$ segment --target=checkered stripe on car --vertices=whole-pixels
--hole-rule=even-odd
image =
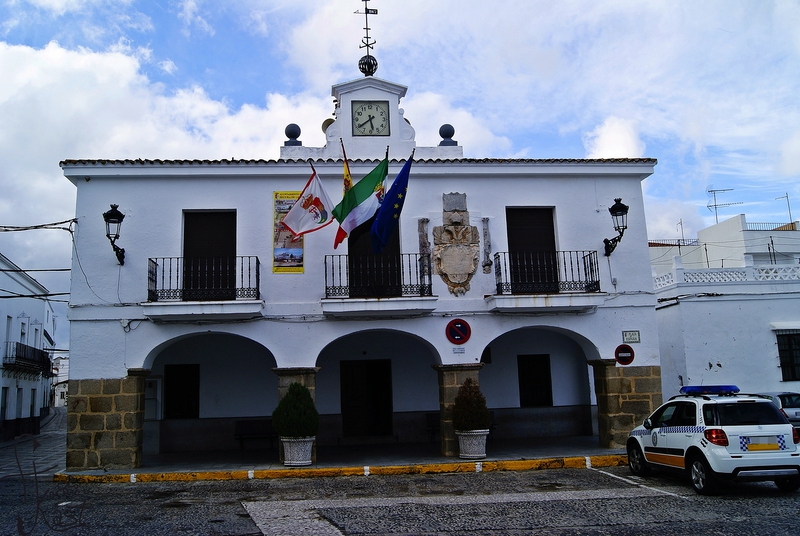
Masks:
[[[659,430],[663,433],[701,433],[705,430],[705,426],[677,426],[673,427],[666,427],[659,429],[648,430],[646,429],[633,430],[630,435],[635,437],[642,436],[648,436],[655,430]]]
[[[665,430],[666,433],[701,433],[705,430],[705,426],[676,426],[674,427],[667,427]]]

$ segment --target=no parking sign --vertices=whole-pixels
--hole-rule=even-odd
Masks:
[[[459,345],[465,343],[469,340],[471,333],[471,329],[469,325],[466,321],[459,319],[454,319],[447,324],[446,331],[446,336],[451,343]]]

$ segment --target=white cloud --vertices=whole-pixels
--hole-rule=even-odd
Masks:
[[[168,74],[172,74],[177,71],[177,67],[172,60],[167,59],[158,63],[158,65],[162,70]]]
[[[783,174],[788,176],[800,174],[800,130],[780,145],[780,162],[779,171]]]
[[[585,134],[583,138],[587,158],[634,158],[643,156],[646,146],[640,139],[636,122],[611,116],[589,133]]]
[[[196,0],[182,0],[179,7],[178,17],[184,24],[184,34],[189,36],[191,27],[196,27],[202,32],[213,36],[215,32],[212,26],[199,14],[200,8],[199,4],[203,3]]]

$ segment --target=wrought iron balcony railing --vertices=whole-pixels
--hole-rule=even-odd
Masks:
[[[382,254],[378,255],[325,255],[325,298],[402,297],[432,296],[431,267],[430,255],[412,254]]]
[[[238,256],[236,257],[216,257],[194,258],[174,257],[150,258],[148,265],[148,302],[164,301],[212,301],[246,299],[260,299],[260,262],[257,256]]]
[[[579,292],[600,292],[597,251],[545,251],[543,252],[499,252],[494,254],[495,272],[497,294],[533,294]]]
[[[7,341],[5,344],[5,353],[3,359],[3,366],[8,369],[35,372],[42,372],[49,373],[52,365],[47,351],[35,348],[22,343]]]

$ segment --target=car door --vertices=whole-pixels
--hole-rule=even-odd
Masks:
[[[698,408],[697,404],[691,401],[681,401],[676,403],[676,407],[666,429],[667,464],[681,469],[685,468],[685,461],[686,451],[693,442],[698,431],[697,423],[698,419],[697,414]]]
[[[650,417],[652,426],[649,438],[643,438],[645,460],[650,463],[667,467],[683,467],[683,455],[679,448],[674,449],[670,447],[670,440],[677,441],[672,436],[676,433],[673,429],[673,423],[677,421],[677,416],[680,412],[684,403],[676,401],[663,406]]]

